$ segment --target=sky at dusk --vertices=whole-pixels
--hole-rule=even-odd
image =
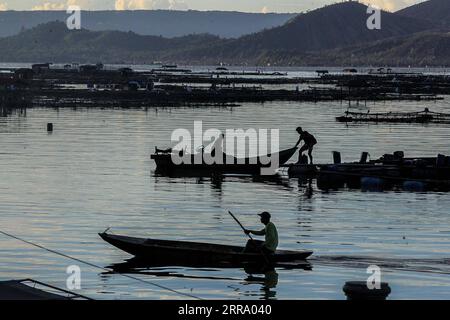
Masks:
[[[64,10],[70,5],[78,5],[84,10],[136,10],[145,9],[200,10],[218,10],[252,12],[300,12],[321,7],[325,5],[340,2],[335,0],[0,0],[0,10]],[[363,0],[362,2],[373,4],[383,8],[387,10],[394,11],[416,3],[423,2],[423,0]]]

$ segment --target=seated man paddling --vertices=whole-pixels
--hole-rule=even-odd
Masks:
[[[270,255],[275,253],[278,245],[278,235],[276,227],[271,221],[271,216],[269,212],[264,212],[258,215],[261,217],[261,223],[265,224],[265,228],[259,231],[245,230],[245,234],[252,234],[260,236],[265,236],[265,242],[259,241],[249,241],[246,247],[246,251],[262,250],[264,254]]]

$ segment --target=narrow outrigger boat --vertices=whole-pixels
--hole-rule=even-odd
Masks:
[[[155,162],[157,167],[156,171],[160,173],[171,173],[175,172],[196,173],[210,173],[233,174],[248,174],[259,175],[262,168],[269,168],[270,164],[265,163],[262,158],[272,159],[278,155],[278,167],[285,164],[294,155],[298,148],[291,148],[274,154],[270,154],[265,157],[261,156],[254,158],[238,158],[224,154],[223,157],[223,164],[206,164],[201,154],[196,154],[190,155],[190,161],[187,163],[175,164],[172,158],[173,154],[170,152],[162,152],[159,150],[150,156]]]
[[[100,233],[99,236],[104,240],[114,246],[138,258],[147,259],[162,260],[175,263],[185,262],[189,264],[225,264],[242,265],[248,263],[265,263],[268,258],[272,264],[287,262],[305,261],[314,252],[310,251],[299,251],[279,250],[274,254],[266,257],[259,253],[245,252],[245,247],[192,242],[160,240],[130,237],[105,233]]]

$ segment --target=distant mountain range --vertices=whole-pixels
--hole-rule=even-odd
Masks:
[[[155,60],[164,59],[164,55],[169,53],[174,54],[224,41],[218,37],[206,34],[187,36],[175,38],[166,38],[155,36],[143,36],[132,32],[112,31],[90,31],[85,29],[69,31],[63,22],[50,22],[20,33],[19,35],[0,39],[0,61],[11,62],[31,62],[35,61],[58,62],[76,62],[83,63],[94,62],[117,63],[150,63]]]
[[[430,29],[436,26],[431,22],[385,12],[382,15],[382,30],[369,30],[366,24],[368,17],[366,6],[357,2],[346,2],[327,6],[310,12],[306,14],[301,14],[282,26],[243,37],[237,41],[238,47],[243,46],[266,50],[276,48],[282,48],[287,50],[313,51],[346,46],[364,42],[370,42],[391,37],[406,35]]]
[[[62,62],[147,63],[157,60],[169,63],[192,64],[216,64],[221,63],[245,65],[288,65],[331,66],[351,65],[386,66],[450,66],[450,27],[445,25],[445,20],[425,19],[426,14],[421,14],[421,10],[439,13],[440,18],[450,14],[450,6],[440,0],[432,0],[395,13],[382,12],[381,30],[368,30],[366,24],[367,19],[366,6],[354,1],[335,4],[303,14],[298,15],[281,26],[243,36],[237,39],[226,39],[208,34],[201,34],[170,38],[140,35],[132,32],[110,31],[91,31],[87,30],[69,31],[62,22],[47,23],[13,36],[0,39],[0,60],[7,62],[22,62],[41,61]],[[436,5],[440,10],[433,10]]]
[[[441,26],[447,27],[450,26],[450,0],[431,0],[429,1],[423,2],[404,9],[397,12],[398,14],[411,17],[430,21]]]
[[[282,26],[245,36],[235,40],[217,44],[206,49],[202,48],[189,52],[190,58],[199,61],[207,56],[211,56],[221,61],[230,63],[236,59],[251,64],[256,63],[286,64],[289,59],[283,58],[279,61],[280,57],[306,57],[305,53],[313,52],[313,56],[320,56],[324,50],[347,47],[362,44],[372,44],[376,41],[391,38],[408,36],[418,32],[435,29],[436,25],[429,21],[405,16],[387,12],[383,12],[381,18],[381,30],[369,30],[366,24],[368,17],[367,6],[357,2],[347,2],[330,5],[307,13],[299,15]],[[183,57],[172,57],[179,59]]]
[[[146,10],[138,10],[136,11],[82,11],[82,26],[86,29],[96,31],[106,31],[110,30],[132,32],[142,35],[151,35],[167,37],[176,37],[193,34],[202,34],[207,33],[226,38],[235,38],[266,29],[282,25],[297,14],[255,13],[229,12],[223,11],[204,11]],[[42,24],[57,21],[65,22],[68,17],[65,11],[0,11],[0,37],[16,35],[23,29],[30,29]]]
[[[444,32],[425,31],[427,32],[417,33],[407,36],[390,38],[369,43],[359,44],[343,48],[339,48],[317,52],[304,52],[293,55],[286,52],[280,52],[276,57],[277,64],[282,65],[334,66],[368,66],[375,67],[380,66],[403,67],[446,67],[450,66],[450,33]],[[259,61],[262,64],[273,61],[274,57],[262,56]]]

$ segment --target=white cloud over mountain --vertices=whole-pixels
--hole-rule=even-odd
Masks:
[[[115,10],[156,10],[160,9],[181,10],[187,10],[188,8],[186,2],[178,0],[115,0]]]
[[[78,5],[85,10],[150,10],[162,9],[183,10],[189,9],[200,10],[229,10],[253,12],[265,12],[269,11],[278,12],[300,12],[321,7],[324,5],[338,2],[335,0],[289,0],[284,1],[276,0],[177,0],[0,0],[0,10],[62,10],[71,5]],[[361,0],[361,2],[369,3],[390,11],[395,11],[404,7],[421,2],[426,0]]]
[[[59,1],[51,1],[45,0],[47,1],[42,1],[41,3],[37,4],[32,7],[32,10],[66,10],[69,6],[74,5],[79,6],[80,8],[89,10],[96,6],[94,5],[95,0],[71,0],[63,1],[65,0]]]
[[[379,7],[385,10],[391,11],[392,12],[408,6],[410,6],[417,3],[422,1],[414,0],[364,0],[363,2],[365,3],[374,5]]]
[[[183,0],[111,0],[100,5],[99,1],[95,0],[43,0],[32,6],[32,10],[64,10],[71,5],[78,5],[84,10],[106,9],[125,10],[156,10],[160,9],[177,10],[187,10],[189,5]],[[9,4],[5,3],[0,3],[0,10],[6,10]],[[104,7],[107,3],[107,7]]]

